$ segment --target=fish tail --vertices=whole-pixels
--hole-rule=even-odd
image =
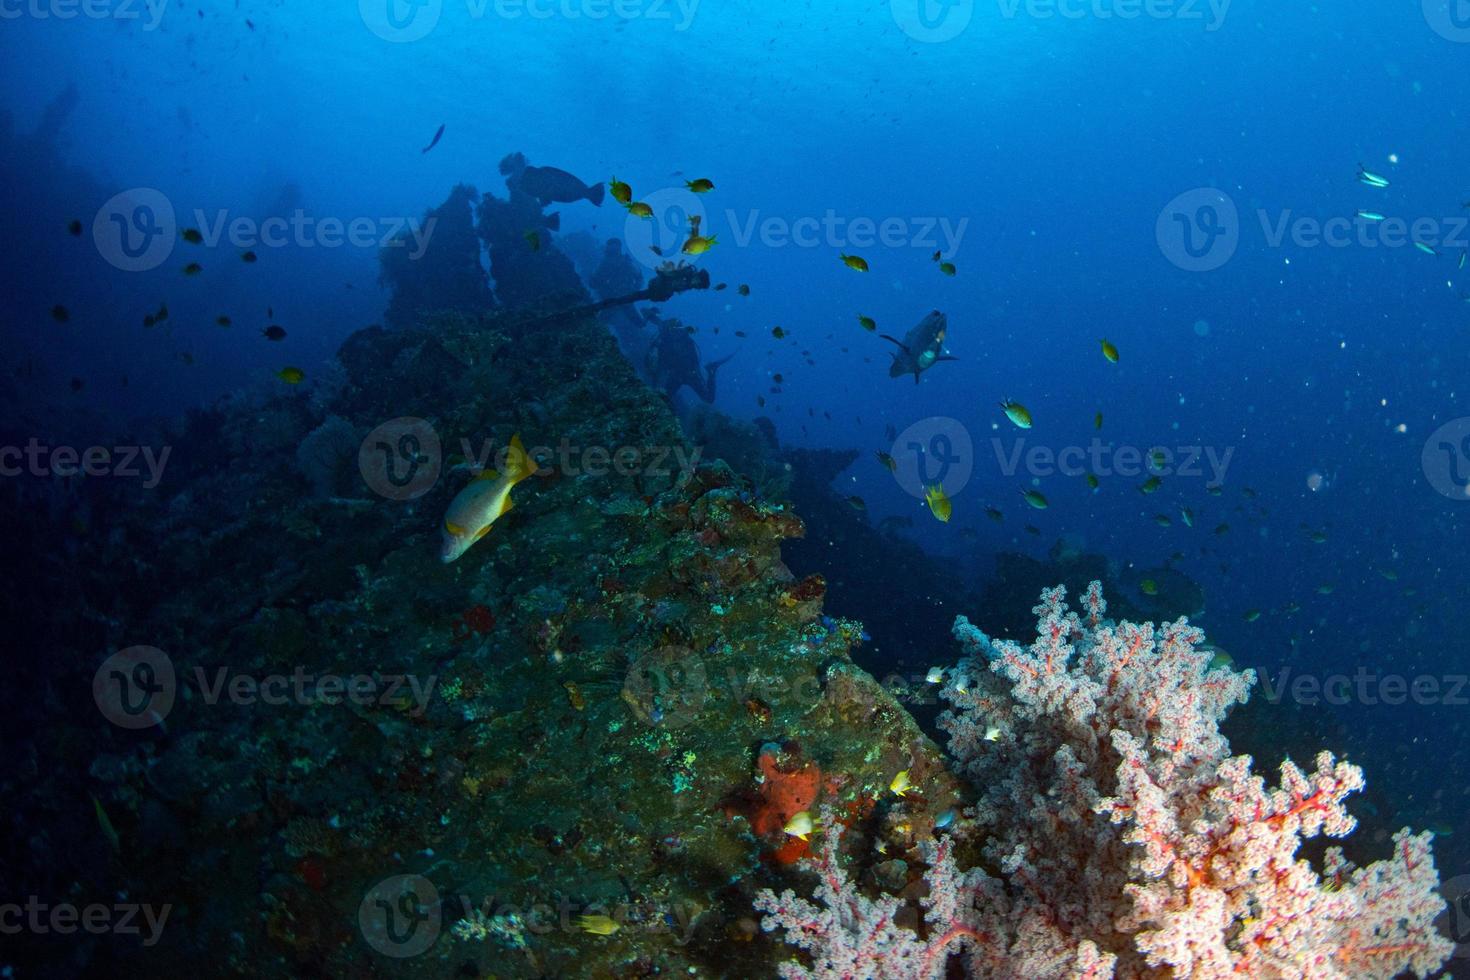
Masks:
[[[598,183],[589,189],[587,199],[595,206],[601,206],[604,199],[605,187],[605,183]]]
[[[534,474],[536,466],[524,447],[518,433],[512,436],[508,449],[504,475],[508,477],[512,485],[521,482]]]

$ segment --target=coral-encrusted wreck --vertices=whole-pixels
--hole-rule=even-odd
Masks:
[[[685,441],[665,402],[638,382],[603,326],[587,315],[538,324],[506,314],[450,314],[399,330],[366,329],[345,342],[334,382],[200,413],[169,438],[173,460],[159,492],[115,508],[85,555],[52,554],[74,597],[67,607],[26,602],[28,617],[45,617],[51,699],[29,698],[10,717],[31,734],[19,774],[3,784],[12,825],[0,864],[11,892],[111,903],[118,895],[171,910],[156,942],[24,934],[5,954],[42,974],[459,977],[770,975],[787,950],[758,929],[753,895],[808,852],[780,829],[793,806],[827,807],[872,827],[889,852],[885,881],[902,887],[939,814],[963,805],[936,749],[897,702],[848,658],[862,628],[822,616],[822,579],[795,579],[781,562],[780,542],[803,533],[800,518]],[[516,432],[539,461],[538,475],[515,488],[513,510],[453,565],[441,564],[435,550],[447,502]],[[886,790],[898,771],[912,772],[915,788],[901,799]],[[115,723],[142,699],[141,723]],[[153,685],[166,684],[172,700],[149,702]]]

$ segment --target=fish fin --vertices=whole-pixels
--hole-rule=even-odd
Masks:
[[[465,529],[459,525],[446,520],[444,528],[447,533],[454,537],[461,537],[464,533]]]
[[[884,334],[879,334],[878,336],[896,345],[907,353],[909,353],[909,350],[905,344],[890,335]]]
[[[477,481],[480,480],[494,480],[499,478],[499,473],[492,468],[487,468],[480,471],[473,479]]]
[[[482,538],[491,530],[492,524],[487,524],[477,531],[474,536],[474,540],[477,541]]]
[[[605,187],[605,183],[598,183],[589,189],[587,199],[595,206],[601,206],[604,199]]]
[[[543,224],[545,228],[551,231],[560,231],[560,216],[559,212],[555,212],[546,216]]]
[[[495,519],[497,520],[512,510],[514,506],[514,503],[508,492],[504,498],[498,513],[496,514]]]
[[[915,370],[914,373],[915,381],[916,385],[920,383],[921,379],[921,373],[919,370]]]
[[[518,433],[512,436],[507,455],[506,466],[506,474],[512,485],[521,482],[534,474],[536,467],[523,445]],[[507,510],[509,506],[509,500],[507,496]]]

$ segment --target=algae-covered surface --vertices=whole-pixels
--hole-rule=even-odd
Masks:
[[[803,536],[801,516],[683,436],[665,401],[642,386],[595,319],[441,315],[408,330],[363,330],[343,344],[340,376],[313,396],[294,393],[197,414],[173,438],[174,466],[163,492],[115,515],[112,532],[88,555],[64,661],[74,690],[55,695],[88,723],[43,734],[5,793],[35,832],[7,874],[22,888],[59,887],[78,904],[123,895],[170,910],[154,943],[86,942],[65,953],[36,936],[34,953],[92,968],[264,976],[745,976],[769,974],[790,952],[757,928],[753,891],[791,878],[811,845],[782,829],[795,814],[828,806],[865,835],[887,887],[898,891],[918,875],[914,847],[957,802],[955,784],[908,713],[850,659],[863,625],[824,616],[822,577],[795,578],[781,561],[781,543]],[[449,501],[518,436],[538,467],[510,493],[514,506],[457,562],[441,563],[438,545]],[[905,769],[916,788],[900,797],[887,787]]]

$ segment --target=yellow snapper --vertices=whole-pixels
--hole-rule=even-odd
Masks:
[[[456,495],[446,512],[442,533],[440,557],[443,563],[453,562],[489,531],[493,523],[513,508],[509,492],[518,483],[533,475],[535,467],[523,447],[519,435],[514,435],[511,440],[507,455],[505,472],[499,473],[488,469],[483,471]]]

